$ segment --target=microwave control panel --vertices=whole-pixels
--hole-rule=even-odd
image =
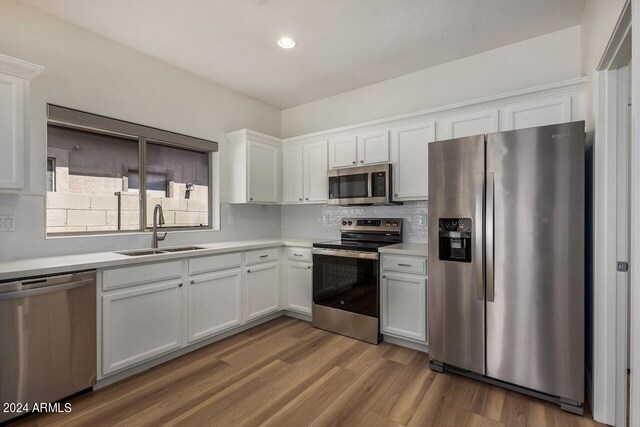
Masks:
[[[372,183],[372,197],[386,197],[386,172],[373,172],[371,177]]]

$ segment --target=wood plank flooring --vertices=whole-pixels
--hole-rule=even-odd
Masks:
[[[21,419],[14,425],[59,426],[238,426],[364,426],[371,427],[430,426],[599,426],[588,414],[582,417],[564,412],[556,405],[452,374],[438,374],[428,369],[428,358],[426,354],[385,343],[376,346],[313,328],[308,322],[282,317],[213,344],[98,391],[79,396],[73,400],[71,414],[40,414]]]

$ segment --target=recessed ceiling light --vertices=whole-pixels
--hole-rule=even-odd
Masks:
[[[293,48],[296,44],[294,40],[292,38],[288,37],[282,37],[277,42],[280,47],[285,49],[289,49]]]

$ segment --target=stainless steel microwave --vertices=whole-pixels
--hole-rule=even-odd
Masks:
[[[391,172],[391,164],[387,163],[385,164],[330,170],[328,173],[328,187],[329,191],[328,200],[328,204],[347,205],[395,204],[392,199]]]

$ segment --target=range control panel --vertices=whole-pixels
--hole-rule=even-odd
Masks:
[[[439,218],[439,259],[444,261],[463,262],[470,263],[472,260],[471,249],[472,222],[471,218]]]
[[[360,231],[377,232],[401,232],[403,218],[343,218],[341,222],[342,226],[340,227],[341,232],[356,232]]]

